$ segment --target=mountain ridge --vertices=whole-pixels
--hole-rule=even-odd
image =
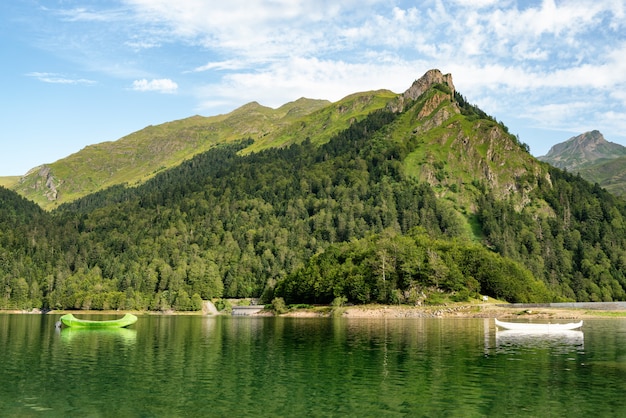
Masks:
[[[580,175],[593,183],[597,183],[611,192],[620,196],[626,196],[626,147],[606,140],[599,130],[593,130],[571,138],[561,143],[554,145],[545,156],[537,158],[554,166]]]
[[[317,145],[325,143],[333,136],[374,110],[386,108],[398,112],[430,90],[431,94],[425,99],[415,119],[427,119],[426,123],[413,126],[413,135],[420,135],[441,125],[452,117],[462,112],[457,99],[466,104],[465,113],[474,111],[455,90],[451,75],[432,69],[417,79],[401,94],[383,90],[354,93],[336,102],[301,98],[273,109],[252,101],[226,114],[207,117],[197,115],[187,118],[147,127],[116,140],[87,146],[78,152],[55,162],[34,168],[12,185],[11,189],[28,198],[48,210],[96,191],[119,184],[138,185],[155,175],[219,144],[245,138],[252,138],[255,142],[240,153],[247,154],[274,147],[284,147],[307,138]],[[442,168],[433,168],[426,156],[413,156],[415,164],[423,164],[419,178],[430,181],[442,176]],[[487,176],[494,178],[494,168],[485,162],[486,155],[481,157],[481,168]],[[451,153],[449,157],[465,157],[466,167],[455,172],[472,171],[471,163],[466,156]],[[486,131],[498,125],[492,120],[483,122],[482,130]],[[440,178],[436,183],[446,185],[446,181]],[[454,129],[459,129],[461,123],[458,119]],[[499,135],[493,130],[492,141]],[[509,188],[513,181],[508,179]],[[466,123],[465,130],[471,129]]]
[[[252,101],[226,114],[206,117],[196,115],[187,118],[147,127],[116,140],[90,145],[77,152],[55,162],[34,168],[16,181],[10,182],[10,188],[49,210],[61,204],[102,189],[119,184],[139,185],[162,170],[172,167],[197,154],[205,151],[218,144],[250,137],[257,141],[247,152],[257,151],[266,147],[286,145],[291,138],[306,132],[307,117],[318,111],[327,109],[323,115],[332,129],[319,133],[315,128],[309,133],[323,142],[355,120],[361,119],[372,110],[384,107],[394,94],[383,90],[375,92],[354,93],[334,103],[323,100],[301,98],[273,109]]]
[[[626,147],[619,144],[607,141],[598,130],[594,130],[583,133],[553,146],[546,155],[538,157],[539,160],[547,162],[559,168],[565,168],[570,171],[574,171],[574,169],[598,162],[600,160],[616,158],[620,156],[626,156]]]

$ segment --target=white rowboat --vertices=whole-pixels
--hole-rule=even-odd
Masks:
[[[495,319],[496,326],[509,330],[528,332],[543,333],[558,332],[577,329],[582,327],[584,321],[580,321],[575,323],[532,323],[510,322],[505,322]]]

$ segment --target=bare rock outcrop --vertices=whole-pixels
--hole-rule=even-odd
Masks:
[[[57,184],[55,184],[55,179],[50,169],[47,165],[43,165],[39,167],[38,175],[39,179],[35,184],[35,188],[39,190],[43,190],[46,197],[49,201],[55,201],[58,197]]]
[[[425,73],[422,77],[415,81],[410,88],[406,90],[403,94],[404,99],[416,100],[423,93],[436,84],[443,84],[449,87],[452,95],[454,95],[455,89],[452,79],[452,74],[442,74],[440,70],[436,69],[431,69]]]
[[[449,97],[444,94],[438,94],[428,99],[417,117],[424,118],[433,113],[440,105],[444,101],[448,99],[454,104],[454,98],[455,88],[453,83],[451,74],[442,74],[440,70],[436,69],[431,69],[416,81],[401,95],[390,106],[391,111],[402,111],[407,104],[417,99],[433,86],[438,84],[447,86],[449,93]],[[450,113],[439,115],[444,118],[448,118]],[[455,104],[456,111],[458,114],[458,108]],[[439,123],[435,123],[437,126]]]

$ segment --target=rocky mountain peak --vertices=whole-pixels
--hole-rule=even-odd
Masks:
[[[554,145],[546,155],[538,158],[557,167],[571,170],[602,160],[608,160],[620,157],[626,155],[626,147],[606,140],[602,134],[597,130],[593,130],[571,138],[564,142]]]
[[[603,136],[598,130],[593,130],[571,138],[565,142],[554,145],[545,156],[548,157],[558,155],[564,152],[572,153],[573,152],[577,152],[583,154],[597,149],[598,147],[608,143]]]
[[[406,90],[403,94],[404,99],[409,99],[414,100],[434,85],[437,84],[444,84],[448,86],[453,94],[455,90],[451,74],[443,74],[439,69],[431,69],[424,74],[424,75],[414,82],[410,88]]]
[[[587,143],[590,146],[595,146],[599,144],[607,143],[608,142],[604,137],[600,131],[596,130],[584,133],[573,139],[575,139],[583,143]]]

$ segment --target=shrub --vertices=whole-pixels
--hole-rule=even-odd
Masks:
[[[219,311],[227,312],[228,313],[232,311],[232,307],[231,303],[227,300],[223,299],[218,299],[215,303],[216,309]]]
[[[340,296],[335,298],[331,304],[331,308],[330,315],[333,317],[338,317],[342,316],[345,310],[343,307],[347,301],[347,297]]]
[[[275,314],[279,315],[287,312],[288,310],[286,305],[284,299],[280,297],[277,297],[272,300],[271,306]]]
[[[470,297],[470,293],[468,289],[464,289],[460,291],[459,291],[455,294],[451,296],[451,300],[455,302],[464,302],[468,301]]]
[[[289,305],[289,308],[290,310],[295,309],[309,309],[313,308],[313,306],[309,304],[302,303],[300,304],[295,304]]]
[[[434,293],[429,294],[425,302],[428,305],[442,305],[444,302],[444,296],[440,293],[436,292],[432,292]]]
[[[338,307],[342,307],[347,302],[347,298],[343,296],[338,296],[340,297],[336,297],[331,304],[331,306],[335,308]]]

